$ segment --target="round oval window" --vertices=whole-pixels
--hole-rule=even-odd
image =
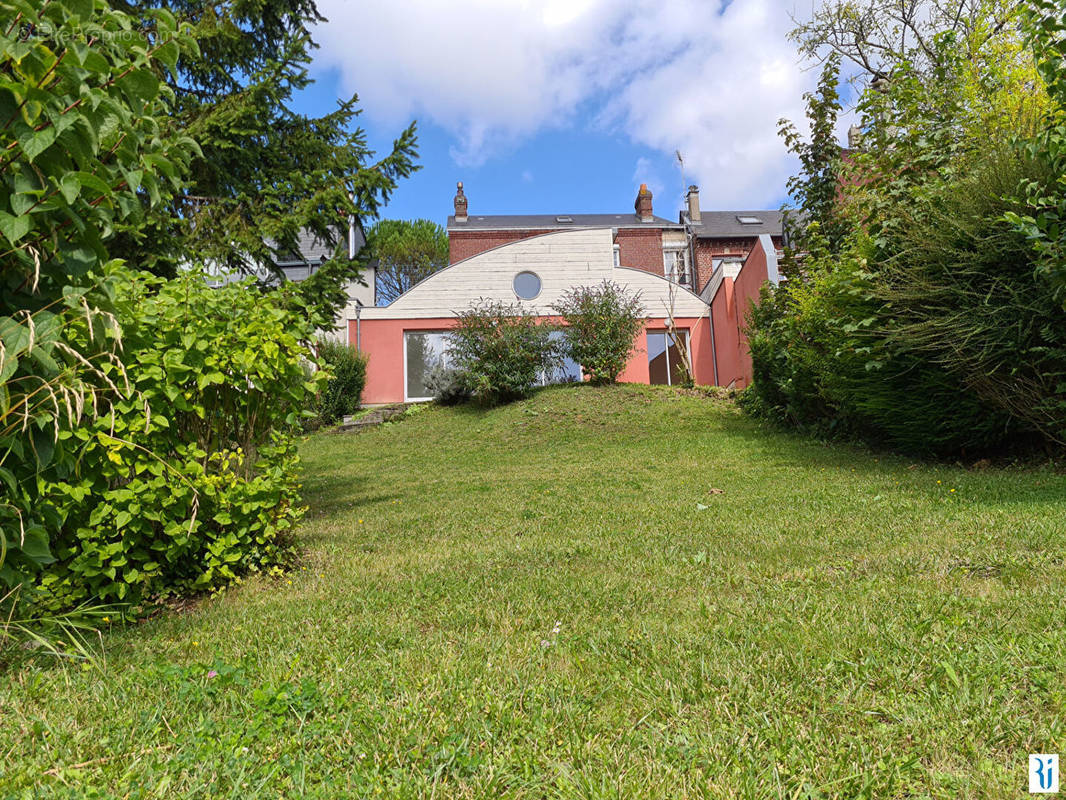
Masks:
[[[525,271],[517,274],[514,279],[513,284],[513,288],[516,295],[520,298],[526,300],[530,300],[538,296],[541,290],[541,279],[533,272]]]

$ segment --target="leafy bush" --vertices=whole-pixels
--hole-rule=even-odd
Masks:
[[[955,376],[959,394],[977,397],[986,420],[1008,416],[1014,422],[1000,432],[1038,430],[1045,437],[1066,445],[1066,308],[1057,300],[1053,276],[1041,268],[1037,248],[1003,219],[1009,211],[1017,211],[1021,206],[1006,199],[1019,183],[1051,181],[1047,163],[1019,156],[1006,146],[987,146],[982,162],[968,174],[944,187],[944,192],[902,219],[882,262],[876,294],[894,312],[888,341],[911,350],[915,357],[938,365]]]
[[[46,607],[66,607],[85,598],[134,602],[152,594],[213,589],[244,573],[280,563],[288,553],[290,530],[300,515],[294,432],[305,407],[324,379],[322,372],[309,382],[303,372],[313,325],[286,309],[284,290],[262,295],[243,282],[212,289],[199,271],[168,282],[120,269],[110,274],[115,306],[123,323],[124,375],[112,364],[102,368],[118,387],[117,399],[94,421],[60,433],[60,439],[77,454],[77,459],[58,468],[41,493],[58,519],[51,548],[56,561],[38,581],[37,602]]]
[[[329,368],[331,374],[318,399],[317,408],[321,423],[331,424],[340,420],[346,415],[354,414],[360,407],[361,396],[366,384],[367,356],[346,343],[328,339],[320,342],[318,346],[318,356],[320,361]]]
[[[435,401],[443,405],[453,405],[464,402],[470,398],[469,392],[464,384],[462,371],[441,365],[437,365],[431,369],[425,378],[425,383]]]
[[[188,139],[168,136],[161,122],[167,119],[169,95],[156,76],[175,67],[181,50],[196,48],[167,10],[153,9],[134,17],[102,3],[61,0],[33,3],[0,1],[0,115],[5,121],[0,131],[0,248],[3,254],[0,282],[0,588],[23,584],[53,560],[47,532],[59,523],[59,513],[40,497],[39,486],[55,468],[72,469],[74,454],[60,432],[106,406],[110,388],[100,371],[104,363],[114,366],[116,321],[106,295],[96,285],[107,256],[103,241],[119,224],[134,225],[173,191],[195,147]],[[71,346],[77,329],[86,334],[77,348]],[[151,41],[139,31],[152,29]]]
[[[809,251],[793,261],[788,283],[764,291],[762,305],[750,314],[748,334],[755,378],[744,404],[754,410],[821,433],[844,433],[908,452],[942,455],[1000,450],[1037,438],[1066,444],[1066,317],[1048,261],[1048,238],[1026,215],[1035,206],[1033,187],[1043,203],[1062,174],[1051,148],[1017,147],[1016,141],[1031,141],[1047,108],[1032,56],[1011,40],[972,63],[947,35],[933,40],[938,65],[925,75],[906,62],[894,65],[891,79],[861,96],[864,148],[848,154],[849,167],[834,202],[806,208],[810,225],[800,241]],[[819,177],[808,172],[806,179],[789,185],[810,188]],[[837,239],[824,235],[830,226],[846,234]]]
[[[1018,194],[1025,198],[1025,207],[1009,211],[1006,216],[1014,228],[1033,242],[1039,257],[1037,270],[1051,280],[1058,300],[1066,307],[1066,15],[1059,0],[1032,0],[1027,9],[1029,36],[1037,61],[1037,67],[1044,84],[1050,107],[1045,117],[1043,129],[1037,135],[1022,141],[1023,152],[1048,164],[1049,168],[1043,179],[1025,180],[1018,187]]]
[[[1003,152],[989,152],[972,174],[944,185],[940,193],[894,217],[891,235],[883,234],[878,242],[856,235],[838,256],[815,246],[804,261],[804,277],[763,292],[762,302],[749,316],[749,339],[755,376],[747,406],[819,433],[844,433],[908,452],[938,455],[999,449],[1038,430],[1047,438],[1062,440],[1066,431],[1066,397],[1061,380],[1066,374],[1066,316],[1046,277],[1036,271],[1034,249],[1002,220],[1007,205],[1003,198],[1022,173],[1041,169]]]
[[[557,348],[551,336],[554,326],[542,322],[517,304],[513,305],[482,300],[458,316],[458,323],[448,334],[450,360],[456,365],[459,390],[481,405],[490,406],[508,402],[527,396],[538,383],[543,373],[553,369],[558,360]]]
[[[564,330],[567,355],[580,365],[592,384],[614,383],[624,369],[635,346],[635,341],[644,324],[644,314],[638,294],[631,294],[616,283],[605,281],[594,287],[577,287],[569,290],[554,308],[566,322]]]

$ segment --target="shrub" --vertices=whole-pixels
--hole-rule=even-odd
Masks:
[[[245,281],[211,289],[201,272],[190,272],[169,283],[122,269],[111,275],[117,312],[123,321],[123,349],[128,384],[113,366],[104,367],[120,389],[114,403],[94,421],[62,433],[60,438],[78,455],[42,487],[42,501],[55,511],[52,551],[57,560],[39,580],[36,601],[45,607],[66,607],[87,598],[134,603],[149,595],[217,588],[249,570],[265,569],[286,559],[292,525],[300,517],[294,433],[303,411],[325,377],[320,373],[308,382],[302,366],[312,356],[306,344],[314,334],[310,322],[286,309],[285,290],[261,294]]]
[[[103,239],[119,226],[139,224],[147,210],[164,202],[177,184],[194,148],[190,141],[169,135],[165,129],[170,97],[157,76],[175,68],[180,54],[195,46],[168,11],[149,8],[134,17],[105,3],[61,2],[12,3],[0,2],[5,23],[0,34],[0,117],[0,149],[5,155],[0,167],[0,308],[0,615],[9,612],[6,589],[29,581],[52,560],[47,532],[59,522],[55,510],[39,497],[38,485],[58,465],[68,465],[74,457],[59,433],[106,403],[106,382],[100,382],[99,366],[116,358],[104,330],[117,327],[105,293],[98,290],[96,278],[107,258]],[[91,326],[95,334],[81,350],[71,348],[72,330]],[[151,30],[151,42],[139,32]]]
[[[1047,259],[1049,237],[1061,231],[1049,216],[1048,238],[1026,214],[1050,199],[1050,188],[1061,181],[1061,165],[1046,146],[1017,147],[1016,142],[1030,142],[1047,105],[1030,58],[1013,43],[993,60],[968,61],[949,36],[933,43],[943,62],[928,76],[903,63],[892,69],[892,79],[860,96],[864,147],[849,154],[843,190],[816,215],[801,242],[810,248],[782,286],[764,290],[762,305],[750,314],[749,335],[755,379],[745,406],[820,432],[843,432],[904,451],[940,455],[996,451],[1036,438],[1066,443],[1066,318]],[[829,224],[848,229],[836,249],[823,234]]]
[[[554,326],[542,322],[519,306],[482,300],[458,316],[458,323],[448,334],[450,360],[456,365],[459,389],[479,404],[489,406],[507,402],[527,396],[537,384],[544,373],[554,368],[558,360],[557,348],[551,337]]]
[[[637,335],[644,326],[644,314],[638,294],[631,294],[616,283],[605,281],[594,287],[577,287],[569,290],[554,308],[566,322],[564,330],[567,355],[580,365],[592,384],[614,383],[625,367],[634,348]]]
[[[443,405],[454,405],[468,400],[470,396],[464,384],[463,375],[459,370],[439,365],[430,370],[425,379],[426,386],[430,391],[435,401]]]
[[[1038,430],[1046,438],[1066,445],[1066,308],[1056,295],[1055,277],[1043,269],[1039,251],[1021,232],[1004,221],[1008,213],[1023,207],[1007,198],[1018,184],[1052,182],[1054,177],[1045,161],[1018,156],[1006,147],[988,147],[981,163],[966,175],[944,187],[944,192],[903,219],[879,270],[874,292],[894,312],[887,339],[892,346],[907,348],[918,359],[934,363],[955,376],[958,394],[977,397],[985,419],[1008,416],[1014,421],[1007,431]]]
[[[323,424],[333,424],[347,415],[354,414],[360,407],[361,395],[366,383],[367,356],[346,343],[325,339],[318,344],[318,356],[320,361],[329,368],[331,375],[318,399],[317,408],[320,419]]]
[[[743,402],[747,408],[821,435],[846,435],[907,452],[933,456],[997,448],[1028,427],[1003,408],[985,400],[949,355],[961,342],[948,335],[935,343],[927,337],[939,323],[913,328],[898,284],[893,291],[896,302],[890,302],[884,262],[871,262],[879,254],[871,241],[854,237],[838,256],[816,246],[804,261],[804,278],[763,290],[761,303],[749,314],[748,329],[754,381]],[[918,308],[936,300],[930,276],[914,272],[912,288]],[[944,281],[957,266],[948,261],[939,266]],[[1016,315],[1020,310],[1006,303],[1002,311]],[[953,300],[961,304],[968,302],[961,294]],[[930,258],[945,256],[932,249]]]

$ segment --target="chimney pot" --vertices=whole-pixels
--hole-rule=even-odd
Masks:
[[[691,185],[688,189],[686,197],[687,201],[689,222],[693,224],[701,224],[701,212],[699,198],[699,188],[695,185]]]
[[[464,192],[462,180],[457,183],[457,192],[454,199],[455,222],[460,223],[468,222],[468,203]]]
[[[848,147],[853,150],[857,149],[861,146],[861,142],[863,133],[861,128],[857,125],[853,125],[849,128],[848,135]]]
[[[641,183],[635,203],[635,208],[636,214],[640,222],[649,222],[653,221],[653,210],[652,201],[653,195],[645,183]]]

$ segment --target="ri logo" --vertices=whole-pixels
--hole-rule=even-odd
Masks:
[[[1029,793],[1059,793],[1059,759],[1058,754],[1029,754]]]

